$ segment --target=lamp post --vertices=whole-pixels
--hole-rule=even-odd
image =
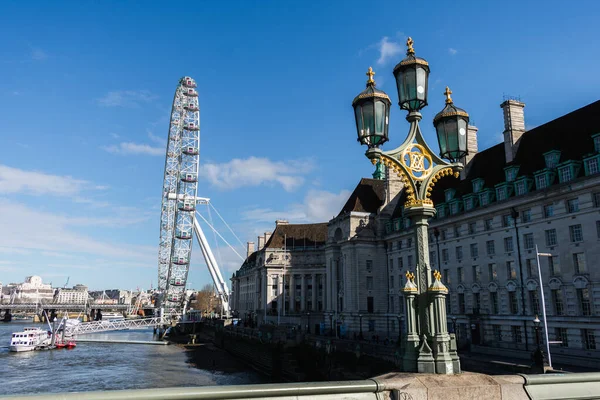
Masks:
[[[541,322],[537,315],[533,321],[535,331],[536,345],[536,349],[533,354],[534,364],[539,371],[543,373],[544,369],[544,355],[541,346],[540,326]]]
[[[454,316],[452,316],[451,319],[452,323],[453,331],[455,335],[456,340],[458,343],[458,339],[457,322],[457,318]]]
[[[334,337],[333,317],[333,313],[331,313],[329,314],[330,324],[330,330],[331,328],[330,336]]]
[[[397,316],[398,318],[398,346],[401,346],[402,344],[402,329],[404,320],[404,316]]]
[[[436,243],[437,257],[438,268],[442,269],[441,268],[441,258],[440,253],[439,240],[440,232],[438,228],[436,228],[438,227],[434,228],[434,235]]]
[[[430,197],[434,186],[441,177],[452,176],[458,178],[463,167],[458,161],[468,154],[467,142],[469,116],[467,112],[455,106],[451,97],[452,92],[446,86],[446,106],[433,119],[441,154],[437,156],[428,146],[423,137],[419,123],[422,118],[420,110],[428,104],[427,96],[429,65],[425,59],[415,56],[413,42],[410,37],[407,42],[407,57],[397,64],[393,71],[397,87],[400,108],[409,112],[406,118],[410,125],[408,136],[402,145],[394,150],[384,151],[379,148],[388,140],[389,116],[391,101],[386,93],[376,88],[372,67],[367,72],[368,79],[365,90],[355,97],[352,103],[354,110],[358,141],[369,148],[365,154],[374,165],[380,163],[388,168],[388,176],[395,172],[404,185],[406,200],[404,207],[406,217],[411,219],[414,230],[416,249],[416,275],[409,279],[403,292],[409,296],[412,307],[407,309],[408,328],[404,358],[405,368],[421,372],[449,374],[460,370],[458,358],[453,362],[449,352],[451,340],[446,327],[445,296],[448,290],[441,282],[441,275],[438,271],[432,278],[428,247],[428,220],[436,215],[436,210]]]
[[[310,325],[311,327],[310,320],[310,315],[311,315],[309,311],[307,314],[308,321],[307,328],[307,333],[311,334]]]
[[[522,306],[521,311],[521,315],[525,316],[525,306],[524,283],[523,272],[521,252],[520,246],[519,231],[517,221],[519,214],[517,210],[513,207],[511,210],[511,217],[513,220],[515,230],[517,246],[517,252],[519,268],[520,280],[520,294]],[[529,343],[527,331],[527,324],[525,319],[523,319],[523,324],[525,339],[525,345],[526,351],[529,351]]]
[[[554,256],[550,253],[539,253],[537,245],[536,246],[536,253],[538,272],[539,281],[540,287],[540,294],[542,306],[542,313],[544,325],[544,329],[546,342],[546,348],[548,363],[549,366],[552,370],[552,362],[550,348],[550,343],[549,339],[547,321],[545,300],[541,270],[540,261],[540,256],[552,258]]]
[[[363,315],[361,314],[359,314],[359,339],[362,340],[363,340],[363,334],[362,323],[362,319]]]

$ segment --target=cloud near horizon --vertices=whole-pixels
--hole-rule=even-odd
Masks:
[[[349,190],[341,190],[338,194],[323,190],[310,189],[307,193],[302,203],[295,203],[282,210],[274,210],[266,208],[256,208],[247,210],[242,212],[243,219],[256,222],[264,222],[273,223],[278,219],[283,219],[287,220],[291,223],[307,223],[326,222],[338,214],[351,193]]]
[[[252,156],[246,159],[234,159],[225,163],[207,163],[200,166],[200,176],[209,181],[212,185],[224,190],[231,190],[243,187],[252,186],[257,186],[265,184],[280,184],[285,190],[289,192],[294,190],[303,184],[305,180],[303,176],[314,169],[314,163],[311,159],[305,160],[272,161],[267,158],[261,158]]]
[[[146,155],[157,156],[164,156],[166,151],[165,147],[155,147],[148,144],[129,142],[122,142],[116,145],[104,146],[100,147],[106,151],[113,154],[122,155],[142,154]]]
[[[142,104],[149,103],[157,99],[159,97],[148,90],[122,90],[120,91],[111,91],[101,98],[97,99],[98,104],[105,107],[116,107],[139,108]]]

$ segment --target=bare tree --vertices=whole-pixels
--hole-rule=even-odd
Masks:
[[[214,309],[215,297],[215,292],[212,284],[207,284],[202,287],[202,289],[196,293],[196,297],[191,306],[195,309],[202,311],[204,313],[209,314]]]

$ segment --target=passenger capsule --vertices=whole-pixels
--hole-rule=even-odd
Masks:
[[[179,256],[180,257],[173,257],[172,259],[172,263],[178,265],[183,265],[188,264],[189,260],[188,262],[187,258]]]
[[[189,88],[194,88],[196,87],[196,83],[194,79],[190,77],[184,77],[183,80],[184,87],[185,86]]]
[[[193,173],[183,173],[179,176],[182,181],[190,183],[191,182],[197,182],[197,175]]]
[[[180,278],[172,278],[170,281],[170,285],[177,286],[184,286],[185,284],[184,280]]]
[[[191,88],[187,88],[184,92],[184,96],[185,95],[189,97],[197,97],[198,95],[197,91],[195,89]]]
[[[198,155],[198,149],[192,146],[187,146],[182,149],[183,153],[187,155]]]
[[[188,240],[191,239],[192,235],[190,231],[177,231],[176,234],[176,238],[184,240]]]
[[[193,103],[188,103],[183,107],[188,111],[194,112],[199,111],[199,109],[197,105]]]
[[[185,123],[184,127],[186,130],[191,131],[198,131],[200,127],[193,122],[190,122],[186,124]]]
[[[178,209],[181,211],[195,211],[196,207],[195,206],[195,202],[183,201],[185,202],[179,202],[178,205]]]

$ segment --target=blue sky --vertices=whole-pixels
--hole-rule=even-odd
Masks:
[[[201,164],[204,171],[198,194],[208,197],[244,243],[273,228],[275,218],[287,218],[291,222],[324,221],[335,215],[358,180],[373,171],[356,139],[351,101],[364,87],[367,67],[374,67],[377,84],[397,103],[392,67],[404,57],[406,36],[414,37],[416,54],[427,59],[431,65],[429,105],[423,112],[423,128],[431,146],[437,149],[431,119],[443,106],[443,88],[449,84],[456,104],[467,110],[478,129],[481,150],[499,142],[503,128],[500,104],[503,94],[520,96],[525,103],[526,125],[531,128],[599,99],[600,90],[598,28],[599,2],[581,1],[565,9],[565,2],[418,2],[382,1],[370,3],[349,0],[321,2],[289,1],[143,2],[3,2],[0,11],[0,282],[21,282],[26,275],[37,274],[56,285],[82,283],[94,288],[146,288],[156,283],[158,228],[165,145],[172,97],[179,78],[188,74],[198,82],[201,113]],[[402,142],[408,128],[402,112],[392,110],[389,148]],[[196,248],[189,277],[193,287],[211,282]],[[228,277],[240,262],[220,244],[224,275]]]

